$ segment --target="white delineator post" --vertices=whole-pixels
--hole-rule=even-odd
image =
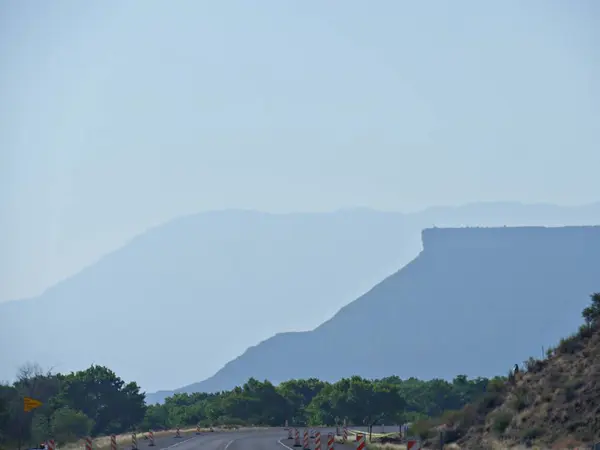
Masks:
[[[407,443],[407,450],[420,450],[421,448],[420,442],[416,440],[408,440]]]
[[[176,426],[176,433],[175,438],[181,438],[180,429],[179,425],[177,428]]]
[[[117,450],[117,444],[116,435],[112,434],[111,437],[111,450]]]
[[[196,435],[200,435],[201,433],[200,429],[200,425],[198,424],[196,428]]]
[[[292,428],[288,428],[288,439],[291,439],[289,440],[293,439]]]
[[[363,434],[359,434],[358,433],[357,438],[358,441],[356,450],[364,450],[366,446],[365,437],[365,435]]]
[[[306,450],[310,450],[309,433],[308,429],[306,427],[304,430],[303,449]]]
[[[321,434],[318,430],[315,434],[315,450],[321,450]]]
[[[347,442],[348,438],[348,430],[346,426],[344,426],[343,431],[343,441],[344,443]]]
[[[88,436],[88,437],[85,438],[85,450],[92,450],[92,438]]]
[[[300,438],[300,434],[298,429],[296,427],[295,432],[295,438],[294,447],[301,447]]]
[[[136,450],[138,449],[137,442],[137,437],[136,433],[132,433],[132,450]]]
[[[328,446],[328,450],[334,450],[335,442],[335,437],[333,433],[328,433],[328,443],[327,441]]]

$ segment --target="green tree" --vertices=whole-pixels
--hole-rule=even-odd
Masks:
[[[68,407],[64,407],[55,411],[52,417],[51,424],[52,433],[59,444],[63,444],[88,436],[91,432],[94,425],[93,420],[86,416],[83,412],[72,409]]]
[[[590,296],[591,300],[591,304],[583,310],[582,315],[587,324],[592,326],[597,325],[600,321],[600,293],[595,293]]]
[[[313,377],[309,379],[291,380],[281,383],[277,388],[278,393],[284,398],[286,403],[285,418],[292,424],[300,426],[308,424],[308,418],[306,409],[315,397],[329,384]]]
[[[110,369],[100,366],[92,366],[85,370],[70,374],[64,377],[63,386],[60,399],[64,406],[80,411],[95,422],[92,431],[92,435],[107,434],[116,434],[131,430],[142,421],[145,415],[146,407],[144,402],[145,396],[134,381],[127,384]]]

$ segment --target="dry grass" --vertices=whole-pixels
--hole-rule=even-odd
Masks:
[[[406,450],[406,445],[399,444],[385,443],[387,444],[375,443],[371,443],[367,445],[367,449],[370,450]]]
[[[384,444],[376,443],[372,443],[367,445],[367,450],[406,450],[406,446],[401,444],[394,444],[388,443]],[[524,446],[520,446],[508,447],[500,443],[494,443],[490,449],[491,450],[550,450],[542,447],[535,447],[528,448]],[[443,445],[445,450],[468,450],[466,449],[461,449],[461,447],[454,443],[453,443]]]
[[[397,430],[396,432],[388,433],[380,433],[372,432],[371,434],[374,438],[378,438],[394,436],[398,434]],[[348,432],[354,435],[359,433],[368,435],[370,434],[366,431],[362,431],[358,430],[348,429]]]
[[[520,445],[514,446],[510,446],[498,441],[493,441],[490,445],[489,450],[551,450],[544,447],[534,446],[529,448]],[[406,445],[393,443],[383,443],[374,442],[366,444],[367,450],[406,450]],[[355,433],[365,433],[354,430],[351,433],[349,429],[349,438],[345,445],[355,447]],[[444,450],[468,450],[467,448],[461,447],[455,443],[444,444]],[[335,439],[337,443],[343,443],[342,436],[336,436]],[[555,450],[564,450],[562,449],[552,449]],[[567,446],[563,449],[567,450]]]

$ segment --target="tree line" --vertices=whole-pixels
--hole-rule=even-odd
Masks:
[[[484,394],[492,384],[504,384],[505,378],[488,379],[484,378],[469,379],[464,375],[459,375],[450,382],[439,379],[424,381],[413,378],[403,380],[395,376],[377,380],[370,380],[355,376],[332,383],[325,382],[315,378],[286,381],[276,386],[269,382],[250,379],[243,385],[232,390],[213,394],[201,393],[175,395],[166,399],[165,404],[149,406],[142,424],[145,429],[162,429],[190,425],[246,424],[280,426],[288,420],[289,424],[297,426],[312,425],[336,425],[346,420],[348,424],[363,425],[400,423],[439,415],[448,410],[457,410]]]
[[[450,382],[442,380],[423,381],[413,378],[403,380],[397,377],[369,380],[356,376],[329,383],[314,378],[285,381],[277,386],[266,380],[262,381],[251,378],[243,385],[228,391],[213,393],[176,394],[166,399],[164,404],[146,405],[144,394],[135,382],[126,383],[107,367],[93,365],[86,370],[65,374],[45,372],[35,365],[22,367],[14,384],[0,385],[0,448],[32,446],[51,437],[61,444],[85,437],[192,426],[249,425],[282,426],[286,420],[295,425],[332,425],[346,420],[350,424],[398,423],[436,416],[447,410],[459,409],[485,393],[490,384],[499,381],[483,378],[469,379],[462,374]],[[24,412],[23,397],[30,397],[41,402],[41,406],[30,412]]]
[[[76,440],[82,437],[121,433],[136,428],[143,420],[146,413],[145,396],[135,382],[126,383],[108,368],[94,365],[85,370],[64,375],[45,372],[37,365],[27,365],[20,369],[13,384],[0,384],[0,448],[16,447],[36,445],[52,437],[60,444]],[[41,402],[41,406],[29,412],[24,411],[24,397],[28,397]]]

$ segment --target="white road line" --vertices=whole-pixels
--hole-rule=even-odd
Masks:
[[[230,445],[235,441],[235,439],[230,441],[229,441],[224,448],[224,450],[227,450]]]
[[[280,440],[276,441],[284,447],[289,450],[294,450],[294,449],[288,446],[282,442],[281,443],[281,438]]]

